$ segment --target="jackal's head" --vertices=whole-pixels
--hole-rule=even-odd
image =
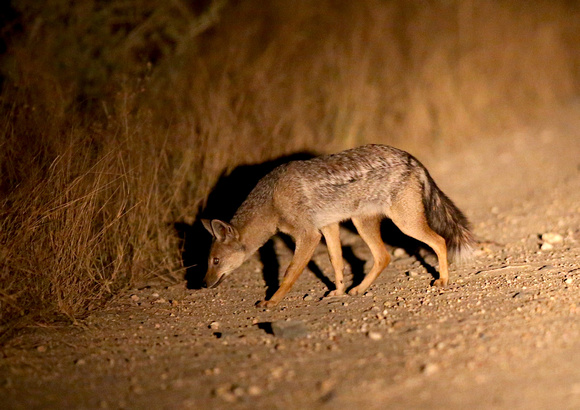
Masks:
[[[208,265],[208,269],[204,279],[205,286],[211,288],[215,287],[221,283],[225,277],[239,267],[246,260],[246,253],[244,245],[240,242],[238,230],[232,225],[222,221],[216,219],[212,220],[202,220],[204,227],[211,233],[214,238],[209,256]]]

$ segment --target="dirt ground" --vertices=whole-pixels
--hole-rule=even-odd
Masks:
[[[472,144],[450,155],[442,151],[423,161],[440,186],[470,218],[479,243],[474,259],[463,266],[451,265],[451,284],[443,289],[430,287],[432,277],[427,268],[437,260],[424,252],[410,256],[396,245],[390,247],[394,260],[365,295],[358,297],[324,298],[328,284],[308,269],[280,306],[265,311],[254,306],[266,294],[261,261],[258,254],[216,289],[189,290],[181,283],[170,287],[152,286],[132,290],[78,326],[30,328],[0,349],[0,396],[3,408],[197,408],[455,408],[580,409],[580,110],[572,111],[526,131]],[[362,241],[347,228],[341,232],[345,252],[352,253],[346,276],[359,272],[371,255]],[[313,260],[325,277],[333,278],[325,247],[321,243]],[[281,268],[288,264],[291,252],[280,239],[273,242]],[[297,322],[296,334],[271,331],[288,320]]]

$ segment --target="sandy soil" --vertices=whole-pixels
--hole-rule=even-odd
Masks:
[[[424,160],[439,185],[470,216],[476,236],[482,240],[473,261],[463,266],[451,265],[452,282],[445,290],[429,287],[432,277],[427,268],[437,260],[424,252],[411,256],[392,245],[393,262],[363,297],[322,298],[329,289],[320,274],[333,278],[324,245],[320,245],[314,258],[319,274],[306,271],[285,300],[277,307],[266,311],[253,306],[266,292],[258,254],[216,289],[190,290],[181,283],[170,287],[152,286],[130,291],[79,326],[59,328],[33,328],[21,333],[0,350],[0,394],[3,408],[169,408],[473,408],[580,408],[580,131],[580,115],[575,111],[525,132],[471,145],[451,155],[440,152]],[[341,233],[346,251],[350,249],[353,270],[358,274],[371,255],[357,235],[345,228]],[[272,333],[271,325],[298,320],[298,335]],[[273,241],[282,268],[292,255],[281,240]]]

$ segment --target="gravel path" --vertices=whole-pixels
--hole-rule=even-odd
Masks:
[[[527,132],[475,143],[451,155],[437,154],[423,161],[443,190],[469,215],[480,243],[473,261],[463,266],[451,265],[451,284],[445,289],[431,288],[428,267],[437,261],[425,251],[411,256],[393,244],[393,262],[365,295],[358,297],[323,298],[329,288],[314,274],[306,271],[286,299],[275,309],[256,309],[253,304],[265,296],[261,259],[255,257],[215,290],[187,290],[182,283],[171,287],[155,286],[132,290],[79,326],[59,328],[32,328],[10,341],[0,352],[0,395],[5,408],[350,408],[562,408],[580,408],[580,168],[580,119],[574,112]],[[371,255],[361,240],[347,228],[341,232],[345,248],[350,248],[356,272]],[[331,278],[332,272],[324,245],[320,245],[313,259],[322,273]],[[273,242],[282,267],[292,254],[280,239]]]

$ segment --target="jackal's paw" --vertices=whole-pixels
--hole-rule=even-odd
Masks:
[[[259,301],[256,305],[256,307],[263,308],[270,308],[276,306],[277,302],[276,302],[269,300],[261,300],[263,301]]]
[[[349,295],[354,296],[359,295],[364,293],[366,289],[361,288],[360,286],[357,286],[348,291],[348,293]]]
[[[441,288],[447,286],[448,282],[448,279],[445,279],[441,278],[439,279],[438,279],[433,282],[433,286]]]
[[[336,289],[329,292],[326,297],[334,297],[345,296],[345,294],[344,289]]]

